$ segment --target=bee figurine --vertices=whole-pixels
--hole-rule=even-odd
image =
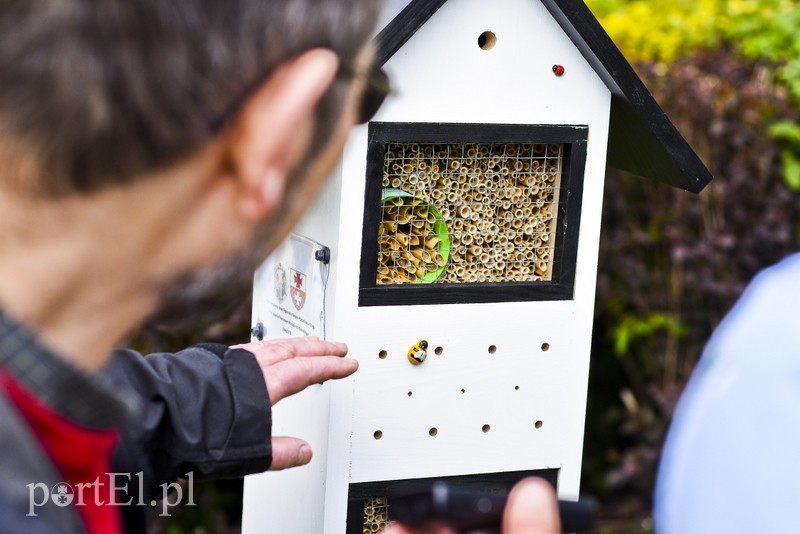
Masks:
[[[407,355],[410,362],[415,365],[419,365],[426,359],[427,355],[428,342],[422,338],[414,345],[410,348]]]

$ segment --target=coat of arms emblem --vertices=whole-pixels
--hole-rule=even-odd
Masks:
[[[290,296],[291,294],[293,304],[298,311],[302,309],[306,300],[306,275],[294,269],[290,269]]]

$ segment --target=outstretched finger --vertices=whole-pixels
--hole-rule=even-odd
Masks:
[[[273,340],[236,345],[230,348],[244,349],[254,354],[262,368],[289,359],[298,357],[331,356],[344,357],[348,352],[347,344],[321,340],[314,336],[309,337]]]
[[[338,379],[346,377],[354,373],[358,368],[358,363],[355,359],[330,356],[321,356],[317,357],[305,357],[288,359],[273,365],[263,374],[272,405],[276,404],[281,399],[301,391],[312,384],[318,384],[330,379]]]
[[[558,534],[560,530],[557,501],[553,488],[548,482],[540,478],[530,478],[524,480],[516,485],[509,496],[503,519],[503,534]]]
[[[310,445],[303,440],[292,437],[273,437],[271,441],[272,455],[272,461],[268,470],[276,471],[308,464],[312,457],[312,451]]]

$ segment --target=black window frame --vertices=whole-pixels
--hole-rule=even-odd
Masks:
[[[588,137],[588,125],[548,125],[370,122],[368,128],[368,141],[358,303],[362,307],[376,306],[568,300],[573,299]],[[388,143],[540,143],[564,145],[556,237],[553,261],[553,274],[550,281],[469,283],[457,284],[450,283],[378,285],[376,279],[378,256],[378,231],[382,216],[381,203],[382,182],[386,147]]]

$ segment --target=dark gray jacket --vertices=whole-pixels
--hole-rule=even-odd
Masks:
[[[117,502],[132,500],[134,504],[120,507],[126,532],[145,532],[144,507],[135,504],[162,498],[163,486],[192,471],[194,480],[210,477],[233,477],[267,470],[271,461],[271,420],[270,403],[260,367],[250,352],[215,344],[195,346],[175,354],[154,354],[144,357],[131,350],[116,350],[104,373],[116,387],[127,391],[140,404],[134,415],[120,430],[120,443],[115,451],[112,466],[115,473],[128,473],[127,495],[118,495]],[[78,533],[84,532],[73,507],[41,507],[36,518],[27,517],[27,487],[18,477],[13,483],[8,477],[15,472],[21,476],[38,476],[46,484],[59,482],[59,476],[11,404],[0,398],[0,448],[0,470],[0,533]],[[137,486],[140,479],[144,481],[144,488]]]

